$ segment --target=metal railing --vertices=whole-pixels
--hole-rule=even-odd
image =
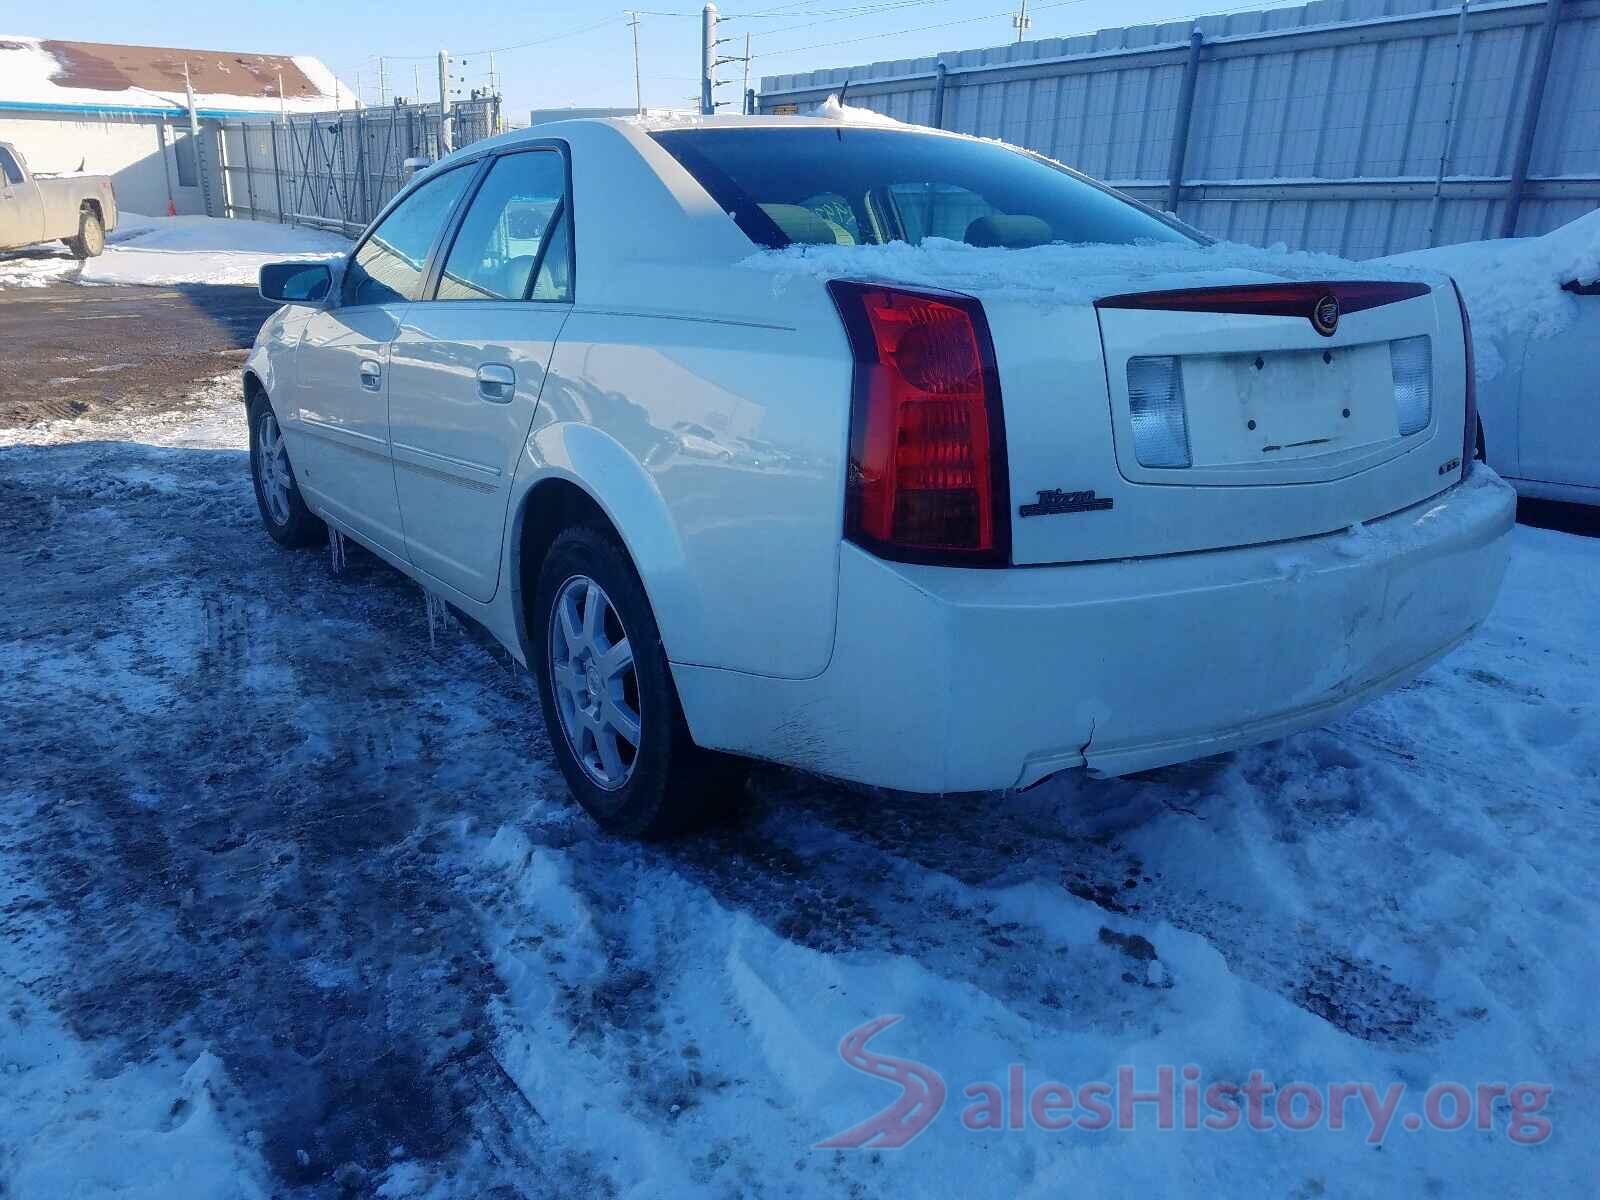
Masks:
[[[271,121],[228,120],[217,123],[222,216],[293,223],[353,234],[364,228],[409,178],[407,160],[429,159],[500,132],[501,122],[498,96],[453,103],[448,124],[442,129],[439,105],[406,105],[293,115]]]

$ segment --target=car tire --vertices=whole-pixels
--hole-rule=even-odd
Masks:
[[[105,241],[105,233],[102,219],[99,214],[91,209],[86,208],[80,211],[79,230],[77,236],[64,240],[74,257],[81,260],[99,256],[103,252]]]
[[[704,826],[729,813],[742,791],[743,763],[694,746],[679,702],[659,630],[641,582],[627,554],[609,530],[583,524],[559,533],[538,570],[530,624],[540,700],[555,757],[573,797],[607,833],[645,839],[669,838]]]
[[[247,404],[251,472],[258,508],[268,534],[282,546],[293,548],[310,546],[326,539],[326,527],[306,506],[297,484],[282,433],[268,397],[258,390]]]

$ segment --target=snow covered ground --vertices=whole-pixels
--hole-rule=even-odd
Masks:
[[[224,378],[181,412],[10,430],[0,451],[0,1189],[8,1199],[115,1196],[996,1195],[1233,1193],[1253,1196],[1588,1195],[1600,1170],[1600,1041],[1592,1015],[1600,908],[1600,541],[1518,526],[1506,591],[1484,631],[1412,685],[1323,730],[1181,768],[1106,783],[1065,776],[1021,795],[917,798],[865,793],[779,770],[757,771],[742,822],[693,841],[653,848],[602,838],[563,794],[526,675],[468,627],[431,630],[419,590],[356,549],[338,575],[325,555],[280,552],[257,527],[234,380]],[[1047,1130],[1011,1097],[1060,1080],[1090,1113],[1090,1084],[1129,1068],[1141,1093],[1191,1064],[1212,1081],[1369,1085],[1381,1100],[1403,1085],[1380,1142],[1361,1098],[1348,1101],[1345,1128],[1282,1129],[1275,1095],[1259,1114],[1278,1128],[1187,1129],[1181,1089],[1171,1131],[1142,1103],[1130,1128]],[[893,1129],[941,1107],[903,1148],[816,1149],[902,1094],[924,1100]],[[840,1039],[874,1019],[899,1015],[864,1052],[915,1061],[841,1060]],[[1455,1133],[1422,1121],[1431,1087],[1444,1125],[1452,1113],[1458,1083],[1475,1109]],[[998,1096],[998,1128],[979,1126]]]
[[[349,252],[350,241],[333,233],[266,222],[190,216],[152,218],[123,212],[102,256],[78,263],[62,244],[50,243],[14,252],[0,252],[0,288],[38,286],[61,282],[92,284],[237,284],[254,286],[262,263],[281,260],[329,258]]]

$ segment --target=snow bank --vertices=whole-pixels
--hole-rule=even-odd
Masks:
[[[900,242],[878,245],[841,246],[799,245],[761,252],[742,261],[741,266],[774,274],[776,286],[786,279],[860,277],[979,293],[989,297],[1054,304],[1081,304],[1121,292],[1195,286],[1199,275],[1214,284],[1247,283],[1278,279],[1384,278],[1398,274],[1326,254],[1267,249],[1226,242],[1192,246],[1170,243],[1129,245],[1059,244],[1022,249],[976,247],[947,239],[929,238],[917,245]]]
[[[201,216],[155,218],[123,213],[103,255],[80,264],[62,247],[45,246],[0,260],[0,286],[43,286],[61,281],[88,284],[218,284],[255,285],[260,265],[271,261],[327,259],[347,253],[351,244],[340,235],[288,225],[248,220],[225,220]]]
[[[1472,322],[1479,380],[1491,379],[1504,368],[1503,347],[1509,338],[1548,338],[1567,328],[1578,316],[1578,302],[1560,288],[1571,279],[1586,284],[1600,279],[1600,209],[1540,237],[1474,242],[1409,252],[1376,261],[1436,277],[1439,272],[1452,276],[1460,284]]]

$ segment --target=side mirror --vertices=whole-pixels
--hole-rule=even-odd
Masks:
[[[262,265],[259,272],[259,292],[266,299],[289,304],[304,304],[313,305],[322,303],[330,293],[333,281],[332,268],[324,263],[289,262]]]

